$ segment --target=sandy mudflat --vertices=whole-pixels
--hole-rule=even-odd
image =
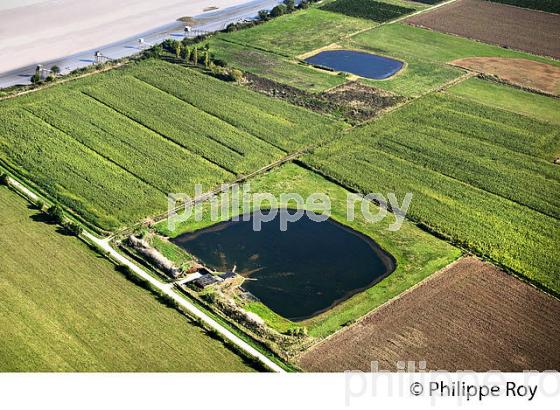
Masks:
[[[111,43],[175,21],[179,17],[196,15],[213,6],[221,9],[232,5],[245,3],[246,0],[71,0],[23,0],[18,7],[15,0],[7,0],[4,6],[0,7],[0,73],[39,62],[58,58]]]

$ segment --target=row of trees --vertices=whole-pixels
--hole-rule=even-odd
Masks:
[[[55,204],[45,209],[45,205],[41,200],[36,203],[37,208],[46,215],[47,219],[52,223],[58,224],[63,228],[64,232],[69,235],[78,236],[82,234],[83,230],[82,226],[72,221],[67,219],[64,215],[63,209],[59,205]]]
[[[163,49],[186,63],[197,65],[199,64],[209,68],[211,57],[209,49],[209,43],[202,46],[197,45],[191,46],[189,45],[189,41],[179,41],[171,39],[167,39],[162,44]]]
[[[35,205],[38,210],[42,212],[46,215],[48,221],[59,225],[63,228],[64,232],[70,235],[79,236],[83,231],[82,226],[68,219],[64,216],[64,212],[62,208],[58,205],[54,204],[46,209],[45,203],[40,200],[38,200]],[[10,186],[10,178],[5,172],[0,175],[0,185]]]
[[[297,9],[307,9],[311,3],[316,3],[321,0],[302,0],[296,7],[295,0],[284,0],[283,3],[276,6],[269,12],[268,10],[259,10],[258,15],[260,21],[266,21],[271,18],[275,18],[280,16],[294,12]]]
[[[208,69],[214,76],[223,80],[240,82],[244,79],[243,74],[240,70],[226,67],[226,63],[220,59],[215,59],[210,51],[210,47],[208,43],[202,45],[198,44],[190,45],[190,39],[185,39],[181,41],[169,39],[162,42],[162,49],[175,56],[175,58],[191,65],[201,65]]]

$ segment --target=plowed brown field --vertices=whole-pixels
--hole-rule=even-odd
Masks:
[[[532,89],[556,96],[560,96],[560,67],[549,64],[542,63],[524,59],[492,57],[473,57],[452,61],[451,64],[464,68],[498,77],[500,79],[510,84],[524,88]]]
[[[560,15],[531,10],[479,0],[460,0],[429,12],[420,14],[407,19],[408,23],[442,32],[453,34],[528,52],[560,58]]]
[[[378,361],[380,369],[396,371],[398,361],[425,361],[427,369],[455,371],[462,370],[485,371],[560,370],[560,301],[478,259],[470,257],[461,260],[433,276],[419,286],[373,312],[356,324],[326,340],[299,357],[299,366],[308,371],[318,371],[371,370],[371,361]]]

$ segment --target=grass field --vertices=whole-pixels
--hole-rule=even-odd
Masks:
[[[359,211],[354,222],[348,222],[346,216],[346,207],[347,191],[335,184],[327,181],[320,176],[294,164],[288,164],[250,181],[251,192],[269,192],[277,196],[284,192],[298,193],[305,198],[316,192],[326,193],[332,201],[332,218],[350,227],[371,237],[386,251],[393,255],[397,261],[397,269],[386,278],[374,286],[354,296],[322,314],[302,322],[298,322],[297,326],[307,326],[311,336],[324,337],[334,332],[344,325],[357,319],[376,307],[440,269],[460,256],[459,250],[417,228],[414,224],[405,222],[400,230],[393,232],[385,229],[394,222],[394,218],[388,218],[374,224],[367,223]],[[245,308],[258,314],[270,325],[281,332],[295,325],[276,314],[259,302],[246,304]],[[210,219],[208,213],[204,213],[205,217],[201,222],[189,221],[178,225],[173,232],[169,230],[165,221],[156,226],[159,232],[170,237],[176,237],[182,233],[189,232],[215,224]],[[229,219],[230,215],[223,215],[223,220]]]
[[[380,2],[369,0],[340,0],[323,2],[322,4],[281,17],[251,29],[230,33],[222,33],[210,40],[211,49],[215,56],[233,66],[263,77],[309,91],[318,92],[340,85],[346,81],[346,76],[340,76],[310,67],[293,58],[296,56],[339,41],[355,33],[375,26],[386,19],[377,14],[380,10],[390,10],[408,13],[427,7],[419,3],[400,0],[387,0]],[[363,3],[372,6],[370,18],[348,16],[335,11],[343,3],[343,10],[348,10],[348,2],[355,6],[354,11],[360,13],[364,10]],[[398,12],[395,16],[403,15]]]
[[[165,210],[168,192],[193,193],[195,184],[200,183],[206,190],[259,168],[309,144],[327,140],[338,126],[327,118],[182,67],[159,61],[148,61],[107,73],[69,83],[0,103],[0,114],[3,118],[0,128],[0,159],[10,168],[28,179],[40,189],[101,228],[111,230]]]
[[[225,41],[228,37],[224,36],[223,39],[214,38],[210,40],[210,47],[216,58],[224,60],[231,66],[253,74],[271,79],[280,83],[287,84],[305,90],[313,92],[320,92],[337,86],[342,84],[346,81],[346,77],[337,75],[313,68],[293,60],[274,53],[256,49],[251,47]]]
[[[241,359],[173,309],[165,307],[146,291],[128,281],[104,258],[99,256],[76,238],[61,235],[54,226],[36,220],[37,211],[31,210],[26,201],[4,187],[0,187],[0,246],[2,250],[0,261],[0,371],[250,371]]]
[[[232,33],[223,34],[217,37],[236,43],[277,53],[284,56],[292,57],[332,43],[358,31],[372,27],[377,24],[370,20],[346,16],[342,14],[326,11],[313,7],[306,10],[298,11],[294,13],[276,18],[271,21],[253,28]]]
[[[521,90],[508,86],[476,78],[472,78],[448,89],[448,92],[454,95],[467,98],[480,103],[522,114],[543,121],[549,122],[553,124],[560,125],[560,100],[526,91]],[[560,156],[560,151],[556,153]]]
[[[399,23],[379,27],[356,35],[341,44],[344,47],[350,47],[401,59],[407,63],[406,69],[393,78],[386,80],[368,80],[367,83],[406,96],[418,96],[460,76],[464,71],[445,64],[456,59],[470,57],[505,57],[524,58],[556,65],[560,63],[551,59],[505,49],[497,46],[480,43],[467,39],[423,29]]]
[[[559,221],[560,211],[560,173],[551,160],[560,150],[560,143],[558,127],[509,112],[446,95],[439,94],[423,98],[387,115],[375,122],[356,129],[306,158],[308,163],[348,186],[363,192],[395,192],[402,196],[409,191],[414,195],[408,216],[451,240],[512,269],[556,292],[560,291],[560,276],[557,269],[559,255],[555,250],[560,239]]]

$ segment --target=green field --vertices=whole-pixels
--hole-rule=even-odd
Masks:
[[[57,232],[56,226],[37,221],[37,211],[31,210],[26,201],[4,187],[0,187],[0,246],[2,250],[0,261],[0,371],[139,371],[251,371],[240,358],[173,309],[167,308],[146,291],[128,281],[104,258],[96,254],[80,241]]]
[[[277,82],[290,85],[311,92],[320,92],[342,84],[346,81],[346,77],[337,75],[313,68],[307,65],[289,58],[284,57],[277,54],[226,41],[226,40],[215,38],[209,41],[211,50],[215,57],[227,62],[231,66],[256,75],[268,78]]]
[[[319,192],[328,194],[332,204],[332,218],[371,237],[386,251],[397,259],[397,267],[395,271],[379,283],[345,301],[324,313],[295,325],[273,312],[260,302],[248,303],[245,308],[258,314],[270,325],[280,331],[296,326],[306,326],[311,336],[324,337],[334,332],[344,325],[357,319],[383,303],[407,289],[459,257],[459,250],[423,231],[411,223],[405,222],[400,230],[394,232],[387,230],[388,225],[394,222],[394,218],[388,218],[373,224],[367,222],[359,212],[356,213],[356,219],[350,223],[346,217],[346,203],[348,191],[316,174],[294,164],[288,164],[250,181],[251,192],[269,192],[278,197],[281,193],[288,192],[298,193],[306,198],[313,193]],[[210,220],[209,213],[205,212],[203,221],[187,221],[177,226],[175,230],[170,231],[165,220],[156,226],[160,233],[172,237],[209,226],[217,222]],[[222,220],[228,219],[234,215],[224,214]],[[170,251],[164,247],[163,251],[170,255]],[[290,204],[279,204],[286,206]]]
[[[560,291],[560,276],[557,269],[560,255],[555,250],[560,239],[559,221],[560,213],[560,172],[551,160],[560,150],[560,130],[555,126],[503,110],[442,94],[422,98],[372,123],[354,130],[346,136],[308,156],[306,162],[348,186],[364,192],[395,192],[401,195],[410,191],[415,196],[407,216],[451,240],[518,272],[556,292]]]
[[[318,92],[340,85],[346,81],[345,77],[311,67],[293,58],[299,55],[341,41],[353,34],[376,26],[379,22],[386,21],[377,13],[388,10],[412,12],[427,7],[422,4],[400,0],[386,0],[382,2],[369,0],[347,0],[358,8],[354,10],[364,11],[362,1],[372,6],[370,17],[353,17],[339,13],[334,10],[346,0],[324,2],[319,5],[312,5],[309,9],[297,11],[291,14],[277,18],[253,28],[230,33],[222,33],[210,40],[211,50],[215,57],[226,62],[230,65],[263,77],[309,91]],[[327,10],[333,8],[332,12]]]
[[[40,190],[73,210],[87,220],[104,229],[111,230],[165,210],[168,192],[193,193],[195,183],[200,183],[207,190],[257,169],[307,145],[328,140],[339,125],[324,117],[179,66],[159,61],[147,61],[125,68],[71,82],[26,96],[0,102],[0,113],[3,119],[0,125],[0,160],[13,171],[26,178]]]
[[[342,14],[349,16],[368,19],[380,23],[395,19],[414,11],[415,9],[393,4],[371,0],[337,0],[321,7],[321,10],[329,11]]]
[[[311,8],[276,18],[271,21],[252,28],[231,33],[222,34],[218,37],[234,43],[245,45],[253,48],[267,50],[285,56],[292,57],[328,45],[356,32],[375,26],[375,22],[366,19],[351,17],[315,8]]]
[[[510,86],[483,80],[476,78],[472,78],[449,89],[448,92],[454,95],[467,98],[474,101],[484,104],[514,112],[555,124],[560,125],[560,99],[550,97],[514,88]]]
[[[397,23],[382,26],[359,34],[347,40],[342,46],[359,49],[404,60],[407,65],[404,70],[393,78],[385,80],[366,80],[370,84],[406,96],[418,96],[460,76],[464,71],[445,64],[456,59],[471,57],[506,57],[523,58],[553,64],[560,64],[553,60],[478,42],[456,36],[449,35],[411,26],[406,24]]]

